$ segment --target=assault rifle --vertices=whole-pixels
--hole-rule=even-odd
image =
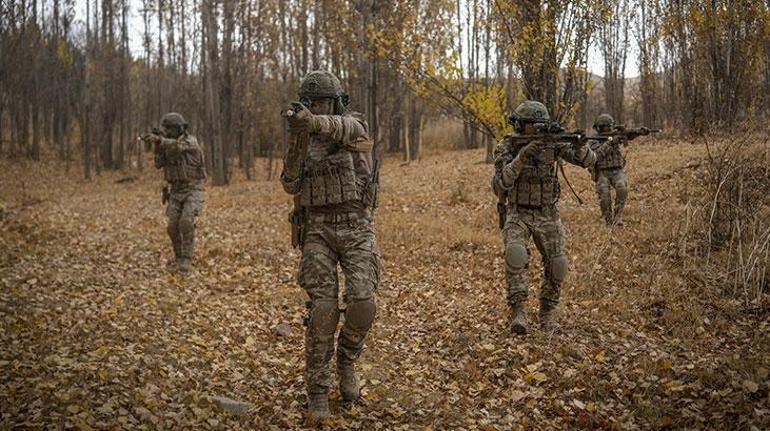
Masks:
[[[299,167],[298,171],[300,176],[299,179],[301,183],[304,172],[304,165],[308,150],[310,137],[308,131],[295,131],[290,128],[289,145],[284,160],[284,164],[291,163],[298,163]],[[306,221],[306,210],[300,203],[300,193],[294,195],[293,200],[293,207],[289,215],[289,220],[292,229],[291,242],[293,248],[303,247]],[[292,107],[281,111],[281,116],[287,119],[293,116],[305,106],[300,102],[291,102]]]
[[[627,146],[627,142],[635,139],[640,136],[646,136],[652,133],[659,133],[663,131],[660,129],[651,129],[646,127],[634,128],[628,128],[624,125],[616,125],[613,130],[608,136],[612,136],[616,138],[618,143],[621,143]],[[592,136],[591,139],[595,139]]]
[[[559,143],[570,143],[573,148],[578,149],[584,146],[589,138],[585,134],[583,130],[576,130],[568,134],[563,127],[557,122],[531,124],[535,129],[534,133],[525,135],[515,135],[506,137],[511,141],[517,153],[520,149],[529,144],[535,142],[541,149],[540,156],[534,159],[534,164],[539,164],[545,162],[542,158],[542,150],[551,149],[555,148]],[[506,193],[501,193],[498,196],[497,208],[499,229],[503,229],[507,218]],[[582,200],[575,191],[566,176],[561,162],[558,162],[562,175],[573,194],[582,205]],[[589,139],[600,141],[613,141],[613,136],[596,136]]]
[[[572,147],[578,149],[584,146],[588,139],[600,141],[611,141],[615,138],[610,135],[606,135],[587,137],[584,131],[580,130],[576,130],[572,132],[566,132],[564,128],[558,122],[538,123],[532,125],[536,128],[533,134],[507,136],[517,150],[528,144],[534,142],[542,149],[554,148],[560,143],[571,143]],[[541,159],[536,159],[534,163],[539,163]]]

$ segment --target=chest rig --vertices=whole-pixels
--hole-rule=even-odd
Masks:
[[[354,163],[350,152],[342,148],[342,144],[319,136],[312,136],[308,151],[300,194],[300,205],[313,207],[332,205],[350,201],[360,201],[365,187],[364,180],[357,180]]]
[[[599,169],[614,169],[623,168],[625,165],[625,159],[620,149],[620,145],[612,145],[607,153],[596,161],[596,167]]]
[[[552,146],[545,147],[539,157],[527,161],[509,192],[508,201],[520,207],[529,208],[539,208],[551,206],[559,200],[560,190],[557,175],[557,160],[556,149]]]
[[[202,154],[199,149],[196,151],[187,151],[176,154],[173,156],[166,155],[166,162],[164,166],[164,177],[166,181],[173,183],[196,181],[205,179],[205,169],[203,162]],[[190,136],[186,136],[180,139],[186,140],[192,144],[197,144],[195,138]]]

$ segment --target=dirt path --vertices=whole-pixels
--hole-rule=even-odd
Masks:
[[[440,154],[405,167],[389,159],[383,175],[383,206],[377,213],[377,228],[387,274],[379,292],[379,316],[359,368],[366,381],[365,400],[338,414],[329,426],[354,429],[559,429],[714,428],[763,429],[770,425],[768,317],[742,313],[727,300],[705,300],[673,259],[671,248],[686,207],[695,169],[684,168],[703,153],[691,144],[648,143],[629,150],[631,192],[624,229],[611,230],[601,225],[589,174],[569,167],[568,176],[586,202],[580,207],[564,188],[561,206],[573,271],[564,289],[561,316],[565,333],[556,335],[537,332],[523,339],[510,336],[503,283],[502,249],[489,184],[490,165],[476,163],[483,155],[477,151]],[[115,184],[118,174],[108,174],[91,183],[70,179],[56,167],[31,165],[25,169],[2,161],[0,179],[0,427],[159,428],[186,429],[292,429],[303,427],[302,324],[305,297],[293,281],[299,255],[290,248],[287,218],[289,199],[275,182],[236,182],[227,188],[209,188],[199,231],[196,270],[184,278],[165,270],[169,247],[159,197],[160,177],[153,171],[134,183]],[[249,403],[253,410],[239,417],[229,416],[207,401],[210,395],[223,395]],[[287,338],[274,336],[272,327],[286,321],[293,330]],[[532,286],[539,284],[539,261],[531,262]],[[530,294],[530,312],[535,313],[537,288]]]

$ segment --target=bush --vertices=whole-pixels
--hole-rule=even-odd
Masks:
[[[705,138],[708,155],[699,185],[695,187],[694,205],[681,236],[679,252],[692,259],[693,266],[701,279],[719,286],[723,292],[748,304],[758,305],[770,290],[770,170],[770,148],[766,135],[742,134],[743,135],[715,138]]]

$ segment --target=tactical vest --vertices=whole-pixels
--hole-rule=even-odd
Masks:
[[[205,169],[202,165],[196,166],[191,166],[182,161],[173,165],[168,165],[164,167],[164,176],[166,181],[174,183],[179,182],[195,181],[205,179]]]
[[[551,206],[559,200],[560,188],[557,177],[555,148],[545,148],[539,158],[535,160],[528,160],[508,193],[508,201],[517,206],[529,208],[539,208]]]
[[[611,145],[608,152],[604,154],[604,156],[600,158],[596,161],[596,169],[614,169],[623,168],[625,164],[625,160],[618,145]]]
[[[300,205],[312,207],[333,205],[353,201],[362,201],[368,188],[368,180],[364,178],[357,178],[352,155],[338,143],[318,136],[312,136],[305,165],[300,193]]]
[[[164,167],[164,176],[165,180],[171,183],[186,182],[202,180],[206,177],[202,154],[199,149],[195,154],[182,154],[172,159],[167,157]],[[190,140],[191,142],[196,143],[195,138],[187,135],[184,139]]]

